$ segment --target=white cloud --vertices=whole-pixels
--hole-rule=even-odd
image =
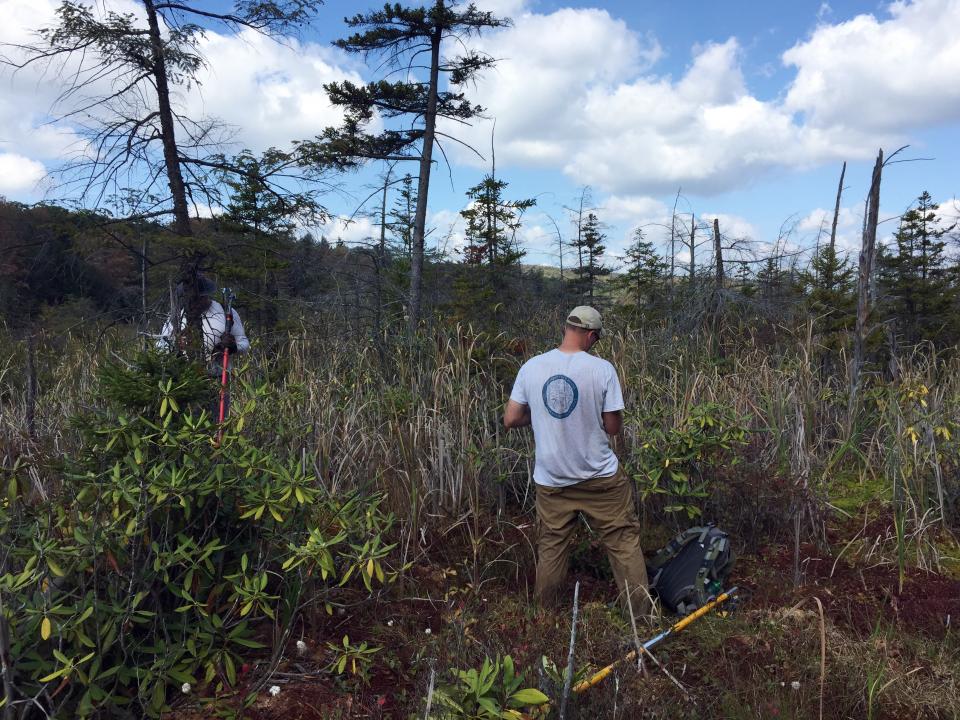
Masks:
[[[375,226],[370,218],[362,215],[352,218],[342,215],[330,219],[327,223],[321,224],[309,230],[316,236],[324,236],[330,243],[334,244],[341,240],[348,245],[355,245],[359,244],[368,245],[373,242],[375,238],[379,238],[379,228]]]
[[[3,43],[18,44],[28,44],[36,39],[35,32],[38,28],[48,25],[55,19],[55,10],[59,3],[52,0],[1,0],[0,5],[0,13],[5,21],[0,26],[0,39]]]
[[[828,157],[862,155],[866,146],[857,132],[827,133],[798,126],[789,113],[774,103],[760,101],[748,93],[739,62],[740,48],[736,40],[696,47],[690,66],[679,79],[648,74],[663,52],[654,39],[642,38],[604,11],[566,9],[547,15],[524,15],[513,28],[483,39],[482,48],[501,59],[496,68],[479,79],[475,97],[497,121],[497,161],[559,167],[574,181],[620,195],[667,194],[682,185],[686,192],[710,193],[746,183],[767,169],[784,164],[809,165]],[[489,129],[482,122],[466,133],[473,146],[486,147]]]
[[[808,167],[836,159],[853,160],[873,155],[877,146],[904,140],[915,126],[960,120],[960,34],[960,0],[921,0],[892,3],[876,16],[864,14],[844,22],[823,2],[812,34],[782,54],[783,63],[797,72],[794,81],[773,101],[756,97],[744,77],[741,46],[736,38],[693,47],[688,67],[672,76],[659,69],[664,52],[656,38],[636,32],[604,9],[567,8],[544,14],[530,0],[484,0],[479,7],[514,18],[514,27],[484,35],[476,44],[499,61],[468,93],[496,119],[497,163],[560,169],[577,185],[588,184],[614,196],[605,203],[610,219],[639,224],[664,213],[649,196],[673,194],[681,185],[685,193],[715,193],[750,184],[772,169]],[[340,119],[339,112],[327,103],[322,83],[345,78],[360,82],[358,73],[335,49],[291,40],[279,45],[250,32],[232,36],[209,32],[201,48],[210,60],[199,87],[179,97],[189,111],[217,116],[238,129],[236,144],[256,150],[309,136]],[[52,166],[79,138],[69,126],[43,125],[58,85],[29,70],[11,79],[4,73],[0,95],[0,152]],[[32,29],[52,23],[55,0],[0,0],[0,42],[28,42]],[[453,131],[486,154],[490,140],[490,124],[480,121],[473,129]],[[102,0],[110,7],[141,11],[133,0]],[[463,162],[487,164],[448,146]]]
[[[591,86],[596,83],[609,84],[650,64],[660,54],[659,45],[642,45],[636,35],[630,32],[623,21],[614,19],[603,9],[563,9],[548,15],[528,14],[515,19],[515,27],[486,35],[476,44],[498,60],[496,67],[482,75],[471,94],[497,122],[496,130],[498,159],[519,160],[533,164],[554,166],[563,162],[571,136],[586,132],[582,105]],[[471,130],[456,129],[456,133],[484,152],[489,145],[489,124],[480,122]]]
[[[14,153],[0,153],[0,194],[19,192],[31,192],[46,175],[46,170],[42,164],[38,162]]]
[[[223,208],[219,207],[214,207],[205,203],[196,201],[190,205],[190,213],[192,217],[207,218],[212,218],[221,215],[223,212]]]
[[[884,22],[867,15],[833,25],[823,21],[834,16],[825,3],[819,14],[821,23],[809,38],[783,53],[783,63],[796,69],[796,77],[779,98],[764,101],[748,88],[742,68],[741,47],[736,38],[693,48],[690,65],[677,77],[653,71],[663,52],[656,40],[639,35],[603,10],[570,8],[547,14],[528,13],[516,19],[515,27],[483,37],[478,45],[499,60],[495,69],[484,74],[471,96],[496,119],[497,162],[560,168],[574,182],[619,195],[672,194],[681,185],[685,192],[709,194],[749,185],[771,170],[810,168],[827,161],[866,159],[878,148],[906,140],[910,131],[924,124],[960,119],[960,36],[952,30],[960,25],[960,3],[956,0],[921,0],[890,5]],[[482,150],[489,146],[489,125],[480,122],[464,138]],[[463,162],[480,162],[462,154]]]
[[[496,17],[503,18],[513,18],[526,11],[529,4],[529,0],[480,0],[475,3],[479,10],[492,12]]]
[[[700,214],[700,220],[711,226],[711,234],[714,220],[718,220],[719,229],[724,242],[732,240],[742,240],[751,241],[756,240],[759,236],[757,229],[745,218],[731,214],[706,212]]]
[[[939,202],[939,208],[937,212],[941,227],[949,227],[955,224],[954,231],[960,231],[960,200],[954,197]]]
[[[800,218],[793,227],[790,242],[794,245],[808,247],[822,246],[829,241],[834,212],[833,209],[816,208]],[[861,244],[862,208],[841,206],[838,220],[836,241],[838,250],[843,254],[850,256],[855,260]],[[889,230],[887,226],[880,226],[881,237]],[[890,217],[881,212],[881,218]]]
[[[663,202],[647,196],[627,196],[613,195],[602,201],[602,210],[603,216],[611,221],[626,221],[638,225],[651,222],[669,222],[671,210]]]
[[[557,230],[545,215],[537,213],[524,218],[525,222],[518,231],[517,238],[520,248],[528,253],[523,262],[535,264],[559,264],[559,250]],[[561,235],[565,242],[570,239],[563,234],[561,229]]]
[[[316,237],[324,236],[331,244],[341,240],[348,245],[361,245],[368,246],[379,241],[381,227],[371,217],[364,215],[349,216],[345,215],[338,215],[327,222],[316,226],[302,229],[308,230]],[[449,252],[462,248],[465,243],[463,233],[463,220],[458,211],[446,209],[428,213],[426,245],[428,249],[441,249]]]
[[[960,120],[960,35],[955,31],[960,24],[960,3],[955,0],[917,0],[913,2],[894,2],[887,6],[888,18],[882,21],[868,13],[835,25],[820,24],[808,39],[797,44],[783,54],[784,64],[797,67],[797,74],[786,95],[785,110],[804,114],[809,125],[820,128],[853,127],[876,132],[901,132],[922,126]]]
[[[442,209],[436,211],[428,212],[427,221],[427,229],[428,235],[425,241],[426,246],[452,255],[452,260],[460,259],[457,254],[466,244],[464,232],[465,223],[458,210]]]
[[[834,211],[821,208],[816,208],[801,219],[797,226],[797,230],[803,232],[818,232],[822,229],[824,233],[829,234],[832,224]],[[860,220],[852,208],[846,207],[841,207],[838,217],[838,229],[846,229],[855,226]]]
[[[347,71],[337,65],[339,59],[333,50],[313,43],[302,44],[290,38],[280,44],[249,29],[231,36],[209,32],[201,43],[201,51],[207,60],[207,67],[199,74],[199,87],[191,89],[184,99],[185,108],[191,116],[209,115],[218,118],[237,129],[236,143],[258,152],[271,146],[285,147],[292,140],[312,137],[330,125],[342,123],[342,112],[330,104],[322,84],[345,79],[362,84],[362,79],[357,73]]]
[[[38,164],[42,160],[56,164],[77,146],[78,136],[68,124],[56,125],[50,123],[49,112],[62,86],[56,79],[58,72],[71,66],[33,64],[17,72],[8,66],[0,69],[0,150],[14,153],[19,157]],[[13,62],[23,61],[15,45],[26,45],[37,41],[36,30],[54,23],[56,3],[51,0],[0,0],[0,15],[3,19],[0,30],[0,57]],[[34,184],[19,186],[18,192],[31,192]]]

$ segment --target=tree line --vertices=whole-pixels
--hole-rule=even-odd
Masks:
[[[826,348],[835,347],[856,322],[858,271],[836,246],[836,224],[843,184],[842,173],[829,242],[817,245],[808,261],[777,247],[763,256],[745,256],[741,241],[723,235],[721,227],[672,213],[669,251],[660,252],[643,229],[637,229],[622,257],[608,253],[606,227],[586,188],[568,209],[570,224],[566,233],[556,224],[559,274],[526,266],[519,230],[535,199],[513,199],[495,167],[466,193],[464,246],[451,253],[426,221],[432,167],[447,145],[460,142],[447,128],[482,117],[483,109],[470,101],[465,89],[496,60],[470,48],[466,40],[487,30],[509,26],[510,19],[444,0],[416,8],[392,4],[344,19],[351,34],[334,42],[340,49],[376,62],[382,77],[360,86],[346,80],[325,85],[330,102],[343,110],[344,122],[282,148],[224,154],[223,127],[211,118],[190,117],[178,109],[174,91],[195,83],[205,63],[199,40],[209,30],[251,30],[275,38],[304,29],[320,13],[321,0],[289,0],[266,3],[238,0],[230,11],[216,12],[195,3],[142,0],[142,15],[101,12],[78,0],[62,0],[53,26],[40,29],[35,44],[5,47],[2,62],[15,73],[36,65],[71,79],[55,109],[78,126],[89,146],[59,170],[60,189],[84,210],[6,203],[0,208],[5,256],[0,305],[9,324],[33,319],[46,308],[71,302],[88,314],[146,322],[152,308],[164,299],[188,308],[198,272],[212,269],[247,290],[245,301],[265,328],[280,322],[287,300],[335,302],[356,325],[378,332],[399,322],[414,332],[435,314],[493,329],[508,321],[516,304],[585,302],[612,307],[634,319],[721,327],[725,312],[765,318],[800,312],[810,317]],[[939,220],[938,208],[926,191],[901,219],[892,243],[878,247],[869,275],[886,343],[950,345],[957,341],[958,268],[946,242],[956,234]],[[370,221],[379,234],[349,249],[333,239],[297,234],[297,228],[330,217],[323,199],[340,174],[373,163],[383,168]],[[214,219],[197,219],[200,205],[222,209]]]

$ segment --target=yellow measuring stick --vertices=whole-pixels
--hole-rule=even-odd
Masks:
[[[714,600],[707,603],[694,612],[684,617],[668,629],[642,644],[643,649],[648,650],[669,636],[682,630],[692,623],[735,595],[738,589],[735,587],[717,596]],[[636,659],[638,650],[633,650],[622,658],[596,672],[593,676],[580,682],[572,688],[574,693],[581,693],[600,683],[609,676],[618,664]]]

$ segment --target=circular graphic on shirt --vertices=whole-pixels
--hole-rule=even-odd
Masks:
[[[542,395],[545,407],[552,417],[559,419],[567,418],[573,411],[577,405],[579,396],[578,388],[572,380],[564,375],[560,374],[551,377],[543,384]]]

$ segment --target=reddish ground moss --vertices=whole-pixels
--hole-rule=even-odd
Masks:
[[[817,717],[819,705],[819,621],[812,598],[822,601],[830,636],[832,670],[826,691],[827,717],[864,717],[866,686],[875,670],[890,678],[949,677],[958,651],[954,630],[945,623],[960,620],[960,581],[920,570],[906,569],[902,590],[896,565],[860,562],[853,552],[837,558],[809,543],[799,547],[800,586],[794,584],[795,560],[792,546],[776,544],[741,554],[731,581],[744,589],[740,608],[731,618],[715,617],[704,620],[658,649],[658,657],[689,690],[683,694],[662,673],[623,666],[602,686],[573,702],[572,717],[643,717],[707,717],[782,718]],[[405,718],[422,713],[431,667],[441,683],[450,667],[478,667],[484,657],[511,654],[518,667],[527,669],[527,685],[538,685],[536,669],[543,654],[562,665],[569,636],[569,607],[547,614],[532,610],[527,600],[533,580],[532,527],[522,522],[497,526],[492,521],[483,531],[463,525],[429,536],[407,579],[376,598],[345,594],[346,608],[329,616],[321,611],[306,618],[302,637],[308,645],[308,655],[298,658],[290,647],[274,681],[282,689],[274,698],[264,691],[243,716],[255,720],[316,720],[338,718]],[[574,581],[580,580],[581,614],[577,662],[599,667],[623,655],[629,646],[627,625],[607,608],[615,592],[600,547],[585,539],[575,552],[566,595],[572,596]],[[346,634],[354,644],[363,641],[381,648],[366,682],[334,677],[326,669],[334,656],[325,643],[338,642]],[[952,709],[937,710],[935,700],[913,699],[907,692],[892,698],[896,684],[872,711],[874,717],[948,717]],[[876,645],[878,627],[932,650],[918,653],[898,643]],[[197,708],[182,708],[172,716],[184,720],[215,717]],[[835,548],[853,534],[848,527],[838,527],[828,535]],[[845,643],[863,648],[864,659],[844,652]],[[651,636],[655,629],[641,626],[640,636]],[[951,651],[940,642],[949,635]]]

